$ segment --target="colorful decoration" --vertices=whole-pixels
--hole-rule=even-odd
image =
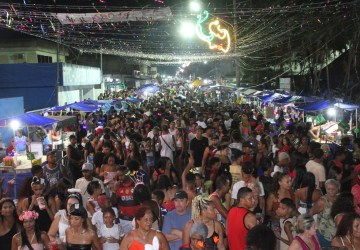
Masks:
[[[229,31],[226,29],[221,27],[221,25],[219,19],[210,22],[208,26],[209,34],[204,34],[202,25],[205,24],[209,17],[209,13],[208,11],[204,11],[203,13],[198,15],[198,20],[197,22],[195,31],[198,37],[203,41],[207,42],[209,46],[210,49],[215,49],[222,52],[227,53],[229,50],[231,45],[231,41]]]
[[[19,220],[21,221],[28,220],[32,218],[35,220],[38,219],[39,215],[37,212],[30,210],[32,211],[25,211],[19,216]]]

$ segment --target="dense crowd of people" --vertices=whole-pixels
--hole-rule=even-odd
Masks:
[[[67,160],[65,166],[56,160],[56,151],[49,151],[44,165],[34,165],[31,170],[33,177],[23,181],[17,204],[7,196],[9,192],[1,192],[0,209],[0,248],[5,250],[76,249],[133,250],[147,249],[177,250],[181,249],[258,250],[316,250],[330,246],[353,250],[360,249],[360,139],[344,136],[341,140],[341,145],[321,142],[321,126],[314,126],[298,115],[293,115],[296,111],[279,108],[274,123],[267,120],[258,107],[247,104],[238,104],[230,100],[223,102],[188,102],[177,98],[174,91],[157,94],[146,100],[140,106],[129,106],[127,110],[118,111],[114,106],[106,112],[101,111],[79,116],[75,134],[69,137],[70,142],[66,150]]]

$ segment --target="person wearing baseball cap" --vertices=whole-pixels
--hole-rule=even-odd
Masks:
[[[179,249],[183,245],[182,241],[182,237],[183,229],[185,225],[191,218],[191,210],[187,209],[188,200],[188,196],[186,192],[181,190],[176,192],[173,199],[175,204],[175,209],[167,213],[164,218],[164,222],[162,231],[167,239],[169,243],[171,249]]]
[[[100,179],[93,177],[93,173],[94,167],[92,163],[87,162],[82,165],[82,169],[81,169],[83,177],[76,180],[75,187],[77,189],[81,190],[81,192],[83,204],[86,204],[87,201],[90,196],[88,192],[87,193],[87,188],[88,184],[92,181],[97,181],[99,182],[101,186],[102,192],[104,192],[104,185],[102,181]]]

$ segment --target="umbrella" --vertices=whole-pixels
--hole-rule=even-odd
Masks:
[[[192,82],[192,85],[195,86],[200,86],[204,83],[203,82],[199,80],[194,80],[196,81]]]

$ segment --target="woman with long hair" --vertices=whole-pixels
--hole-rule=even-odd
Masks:
[[[125,155],[122,144],[121,145],[121,141],[117,140],[115,140],[113,144],[114,146],[112,153],[113,153],[116,157],[117,164],[122,165],[124,164]]]
[[[307,156],[308,158],[309,145],[310,139],[309,137],[304,135],[304,136],[301,137],[300,145],[298,146],[297,151],[303,155]]]
[[[280,230],[280,225],[279,221],[280,219],[276,212],[280,205],[280,201],[284,198],[290,198],[294,203],[295,201],[295,196],[291,188],[291,179],[289,175],[285,173],[276,172],[273,178],[273,190],[269,195],[266,202],[266,215],[270,217],[271,225],[272,229],[278,231]]]
[[[320,244],[316,236],[316,224],[313,217],[312,216],[307,214],[303,214],[298,217],[295,227],[298,234],[294,239],[291,244],[288,250],[319,250],[321,249]]]
[[[38,225],[37,220],[39,216],[35,211],[25,211],[19,216],[19,220],[22,221],[23,225],[21,228],[20,233],[17,233],[12,239],[12,250],[38,250],[49,249],[50,245],[50,241],[48,236],[46,232],[40,230]]]
[[[130,141],[129,146],[127,152],[125,163],[130,161],[131,160],[135,160],[139,162],[140,164],[142,161],[142,159],[139,148],[138,143],[134,141]]]
[[[66,240],[65,230],[69,227],[69,221],[70,209],[71,205],[76,204],[81,204],[82,206],[82,198],[80,194],[78,193],[70,193],[67,197],[65,201],[65,209],[62,209],[58,211],[55,215],[54,219],[48,232],[49,237],[52,242],[55,242],[58,235],[60,241],[59,244],[65,244]]]
[[[306,213],[313,207],[314,203],[320,199],[322,195],[322,194],[321,190],[317,189],[316,188],[315,180],[315,176],[314,174],[310,172],[306,172],[303,176],[301,181],[300,188],[295,191],[296,203],[298,210],[301,214],[305,214]]]
[[[55,202],[53,197],[44,195],[45,187],[45,179],[34,176],[31,183],[32,195],[22,201],[20,205],[20,214],[24,211],[33,210],[39,214],[39,224],[40,230],[44,231],[48,231],[51,225],[55,212]]]
[[[97,250],[101,250],[102,248],[98,237],[95,231],[88,225],[87,220],[87,212],[84,207],[79,204],[74,204],[70,206],[70,211],[69,222],[70,226],[65,231],[66,236],[66,240],[67,250],[92,250],[90,249]]]
[[[356,213],[349,213],[344,215],[339,225],[338,226],[335,236],[331,242],[331,246],[353,250],[360,249],[360,215]]]
[[[171,184],[175,185],[178,184],[180,179],[177,172],[172,163],[170,158],[166,157],[161,157],[158,162],[157,166],[155,166],[155,169],[152,176],[152,180],[153,184],[157,183],[161,175],[164,175],[168,176],[171,181]]]
[[[243,114],[241,117],[240,132],[241,130],[242,137],[246,140],[248,139],[251,131],[251,127],[249,121],[249,120],[246,114]]]
[[[355,212],[354,199],[353,195],[349,192],[341,192],[337,197],[331,208],[331,212],[330,214],[334,221],[336,226],[338,226],[342,219],[345,214],[349,213],[353,213]]]
[[[13,236],[17,233],[20,228],[20,226],[18,218],[16,211],[16,207],[13,201],[9,198],[4,198],[0,200],[0,235],[1,249],[7,250],[11,250],[11,244]]]
[[[224,231],[222,225],[217,220],[215,207],[212,201],[199,195],[195,197],[192,201],[192,220],[188,221],[185,225],[183,232],[183,244],[187,244],[190,243],[190,230],[192,226],[197,222],[201,222],[205,224],[208,230],[208,234],[204,240],[205,240],[206,249],[216,249],[223,250],[225,249],[224,240]]]
[[[125,250],[146,249],[146,245],[150,245],[156,249],[169,250],[169,245],[163,233],[160,232],[151,228],[153,221],[153,214],[151,208],[146,206],[142,206],[136,211],[135,216],[135,221],[136,225],[135,229],[131,231],[128,235],[125,236],[120,245],[120,249]],[[158,248],[155,248],[157,244]]]

